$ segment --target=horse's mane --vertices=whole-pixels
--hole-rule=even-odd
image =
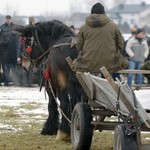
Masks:
[[[51,36],[55,38],[58,38],[64,36],[74,36],[74,34],[70,28],[68,26],[61,22],[57,20],[54,20],[52,21],[38,22],[35,26],[35,28],[39,34],[40,35],[47,36]]]

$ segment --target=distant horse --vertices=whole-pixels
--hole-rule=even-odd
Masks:
[[[44,22],[37,23],[34,27],[25,26],[27,27],[17,26],[14,28],[15,32],[19,33],[20,35],[25,37],[25,46],[27,49],[26,56],[30,59],[32,63],[38,66],[43,64],[42,60],[47,60],[45,67],[46,71],[47,70],[45,75],[47,79],[47,83],[46,88],[49,98],[49,102],[48,107],[49,115],[41,133],[46,134],[54,135],[58,133],[66,133],[62,135],[70,135],[70,125],[68,120],[72,119],[71,118],[71,113],[76,103],[80,101],[87,101],[86,96],[78,81],[75,76],[75,75],[67,63],[66,59],[69,55],[73,60],[78,56],[78,53],[75,46],[73,46],[72,42],[75,37],[74,34],[70,28],[61,22],[56,20]],[[63,112],[62,118],[59,123],[59,114],[57,106],[56,97],[60,100],[60,107]],[[55,138],[61,139],[60,134]]]

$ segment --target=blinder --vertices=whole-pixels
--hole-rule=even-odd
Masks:
[[[22,62],[22,67],[26,69],[24,70],[30,70],[30,67],[31,69],[34,65],[32,64],[35,62],[33,62],[31,57],[33,49],[32,51],[33,47],[34,39],[34,37],[25,37],[23,41],[23,47]]]

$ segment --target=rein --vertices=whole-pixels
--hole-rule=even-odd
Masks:
[[[75,44],[71,41],[70,43],[61,43],[54,45],[50,47],[45,51],[44,50],[42,46],[40,41],[39,40],[38,33],[36,29],[35,34],[35,36],[37,41],[37,45],[38,44],[41,51],[41,52],[45,52],[39,56],[39,57],[34,60],[30,60],[32,59],[29,60],[35,64],[38,60],[42,59],[45,55],[46,55],[52,50],[57,47],[71,45]]]
[[[41,44],[40,40],[39,39],[37,30],[35,30],[35,33],[32,33],[33,35],[34,36],[35,34],[35,38],[33,37],[33,40],[32,39],[31,44],[33,47],[33,43],[34,41],[36,45],[38,45],[42,54],[36,58],[34,59],[32,59],[32,53],[30,53],[30,54],[26,52],[24,53],[24,57],[31,62],[31,68],[37,68],[36,66],[39,61],[40,60],[41,60],[45,57],[47,59],[49,53],[53,51],[53,49],[58,47],[65,46],[69,46],[70,44],[71,49],[76,43],[75,39],[71,38],[71,42],[62,43],[56,44],[51,46],[45,51]],[[34,40],[35,39],[36,39],[36,41]]]
[[[41,59],[49,53],[53,48],[53,46],[49,47],[51,48],[47,48],[49,49],[47,50],[42,54],[34,60],[30,60],[33,62],[36,62]]]
[[[57,47],[70,45],[73,43],[62,43],[54,45],[49,48],[47,49],[49,50],[47,50],[42,54],[34,60],[30,60],[35,63],[36,62],[41,59],[45,56],[52,50]]]
[[[68,43],[60,43],[52,46],[54,47],[54,48],[62,46],[65,46],[73,44],[72,42]]]
[[[39,40],[38,33],[36,29],[35,34],[35,36],[38,43],[37,44],[39,45],[41,52],[44,52],[44,50]]]

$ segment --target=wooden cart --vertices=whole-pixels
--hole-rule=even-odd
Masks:
[[[91,145],[93,133],[93,130],[100,130],[98,131],[107,130],[114,130],[114,150],[150,150],[150,145],[141,145],[141,139],[140,135],[141,131],[150,131],[150,117],[139,102],[131,88],[124,82],[118,80],[117,82],[114,81],[104,66],[100,69],[106,79],[97,77],[89,73],[76,72],[76,76],[89,98],[88,103],[81,102],[77,103],[74,109],[72,114],[71,127],[71,140],[74,150],[88,150]],[[105,121],[105,117],[110,117],[112,116],[116,116],[118,117],[117,121]],[[70,59],[69,61],[71,67]]]

